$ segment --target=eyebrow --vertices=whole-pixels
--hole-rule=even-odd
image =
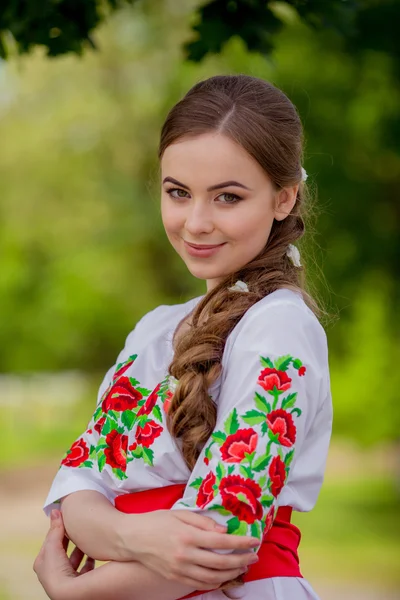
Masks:
[[[209,187],[207,189],[208,192],[227,187],[232,186],[239,187],[251,191],[251,189],[237,181],[230,180],[230,181],[223,182]],[[188,186],[171,177],[167,177],[163,179],[163,184],[169,182],[179,186],[188,190],[190,189]]]

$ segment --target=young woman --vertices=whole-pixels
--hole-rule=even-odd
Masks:
[[[193,276],[206,281],[206,294],[183,304],[159,307],[144,316],[128,337],[124,348],[100,387],[96,409],[86,431],[78,438],[64,457],[45,504],[47,515],[61,503],[62,520],[59,512],[34,568],[51,599],[86,599],[173,600],[192,594],[208,600],[221,600],[226,596],[251,600],[301,600],[318,598],[299,570],[297,551],[300,533],[290,522],[291,510],[308,511],[314,506],[322,483],[331,430],[331,402],[326,335],[317,317],[318,308],[303,286],[304,273],[295,243],[303,234],[306,188],[302,157],[302,127],[295,107],[281,91],[261,79],[243,75],[213,77],[194,86],[171,110],[162,129],[159,153],[161,164],[161,212],[167,237]],[[77,554],[109,562],[94,571],[90,562],[78,578]],[[80,548],[69,562],[62,545],[63,521],[69,538]]]

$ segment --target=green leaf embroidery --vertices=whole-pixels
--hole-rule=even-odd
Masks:
[[[299,408],[295,407],[297,408],[294,408],[291,412],[291,414],[297,414],[297,416],[301,416],[302,412]]]
[[[118,479],[123,480],[128,479],[128,478],[125,472],[118,468],[113,468],[112,470]]]
[[[294,368],[298,370],[303,364],[301,360],[297,358],[292,361],[292,363]]]
[[[242,475],[247,478],[254,479],[252,470],[244,465],[240,465],[239,469]]]
[[[259,539],[261,538],[261,531],[259,523],[256,520],[255,522],[251,524],[251,536]]]
[[[96,410],[93,416],[93,420],[96,422],[98,420],[102,413],[102,408],[101,403]]]
[[[244,521],[240,521],[239,523],[239,527],[232,532],[233,535],[238,535],[242,536],[246,535],[248,527],[246,522]],[[228,532],[229,534],[229,529]]]
[[[220,431],[217,431],[212,434],[212,439],[216,442],[220,444],[224,442],[226,439],[226,434]]]
[[[263,489],[265,486],[267,482],[267,475],[262,475],[264,476],[261,476],[258,482],[261,488]]]
[[[96,447],[96,452],[98,453],[99,451],[104,449],[105,448],[109,447],[107,443],[102,443],[104,444],[98,444]]]
[[[263,495],[260,500],[261,503],[263,507],[270,507],[273,503],[274,499],[273,496],[269,495]]]
[[[115,422],[118,422],[119,417],[120,413],[119,412],[114,410],[111,410],[107,412],[108,416],[115,420]]]
[[[209,461],[212,457],[212,453],[209,445],[205,450],[205,457],[209,459]]]
[[[240,526],[240,522],[238,518],[238,517],[235,516],[228,520],[226,526],[227,524],[228,530],[227,528],[227,533],[230,534],[234,533]]]
[[[225,508],[221,505],[216,505],[218,504],[207,507],[207,510],[214,510],[220,514],[225,516],[227,515],[231,515],[231,512]]]
[[[139,416],[138,421],[140,427],[143,428],[146,423],[147,423],[149,419],[148,420],[148,415],[144,414]]]
[[[115,424],[112,419],[106,418],[106,420],[102,428],[102,434],[105,435],[109,434],[112,429],[113,429]]]
[[[290,408],[294,406],[297,398],[297,392],[289,394],[286,398],[283,399],[281,407],[284,409]]]
[[[260,360],[262,366],[265,367],[270,368],[274,368],[274,366],[271,360],[267,357],[261,357]]]
[[[128,430],[129,432],[131,429],[136,417],[135,413],[131,410],[126,410],[122,412],[121,416],[121,420],[122,422]]]
[[[228,435],[236,433],[240,426],[239,422],[236,408],[235,407],[227,419],[224,424],[224,427],[225,431]]]
[[[199,489],[203,481],[203,479],[202,477],[198,477],[188,486],[197,489]]]
[[[224,477],[225,473],[225,471],[224,467],[222,463],[218,463],[216,469],[216,474],[218,479],[220,480]]]
[[[290,355],[286,355],[276,359],[274,362],[275,368],[280,371],[286,371],[292,361],[292,356]]]
[[[147,396],[151,394],[152,390],[148,390],[147,388],[141,387],[136,387],[135,389],[144,396]],[[137,383],[139,383],[138,381]]]
[[[294,453],[294,449],[291,449],[285,456],[285,457],[284,461],[286,466],[289,467],[293,459]]]
[[[139,445],[135,449],[131,451],[134,458],[141,458],[143,455],[143,447]]]
[[[98,467],[100,474],[102,471],[106,463],[106,456],[103,454],[99,454],[98,457]]]
[[[92,445],[91,445],[89,453],[89,457],[92,459],[94,459],[96,456],[96,447]]]
[[[234,472],[235,468],[234,465],[230,465],[228,468],[228,475],[230,475]]]
[[[155,418],[162,423],[163,422],[162,415],[161,411],[158,405],[155,405],[152,412]]]
[[[257,472],[260,472],[264,470],[268,465],[271,459],[271,454],[262,456],[256,460],[253,464],[253,470]]]
[[[153,450],[149,448],[143,447],[143,459],[145,463],[151,466],[153,466],[154,452]]]
[[[129,377],[129,380],[132,386],[133,387],[134,387],[140,383],[139,381],[132,377]]]
[[[271,406],[268,402],[266,398],[257,392],[255,392],[255,397],[254,401],[257,408],[262,411],[265,412],[269,413],[271,410]]]
[[[260,412],[253,409],[249,411],[248,411],[242,416],[242,420],[249,424],[253,425],[258,424],[264,422],[266,418],[265,414]]]
[[[268,424],[266,420],[261,426],[261,429],[263,436],[270,430]]]
[[[87,460],[85,461],[79,465],[79,467],[86,468],[93,468],[93,462],[91,460]]]

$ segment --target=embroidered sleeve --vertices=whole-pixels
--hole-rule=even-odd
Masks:
[[[254,318],[237,338],[224,368],[226,372],[218,400],[218,416],[215,429],[203,450],[188,483],[184,497],[174,505],[175,509],[190,509],[212,517],[217,521],[228,526],[228,532],[237,535],[249,535],[262,539],[272,524],[282,491],[290,479],[290,474],[307,432],[313,421],[319,400],[320,368],[316,359],[316,350],[301,320],[295,321],[302,314],[298,308],[294,308],[294,314],[287,318],[287,310],[279,310],[259,325]]]

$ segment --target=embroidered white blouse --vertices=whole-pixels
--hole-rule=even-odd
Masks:
[[[43,508],[47,516],[62,496],[81,490],[97,490],[113,502],[117,495],[180,483],[187,483],[184,495],[172,508],[196,511],[228,526],[228,532],[241,535],[251,535],[261,539],[271,525],[278,506],[291,506],[298,511],[310,511],[315,504],[323,479],[332,423],[332,412],[326,335],[320,323],[299,294],[285,288],[270,294],[250,308],[228,337],[222,358],[222,375],[208,392],[217,406],[217,420],[214,432],[204,447],[193,471],[188,470],[179,449],[179,443],[171,437],[166,426],[166,418],[175,383],[168,375],[168,368],[173,356],[172,336],[180,321],[193,310],[200,297],[180,305],[160,306],[143,317],[129,335],[116,363],[107,373],[100,387],[96,410],[85,431],[72,445],[62,460]],[[306,579],[281,577],[249,582],[237,590],[229,590],[245,600],[300,600],[318,598]],[[227,597],[215,590],[198,597],[210,600],[221,600]]]

